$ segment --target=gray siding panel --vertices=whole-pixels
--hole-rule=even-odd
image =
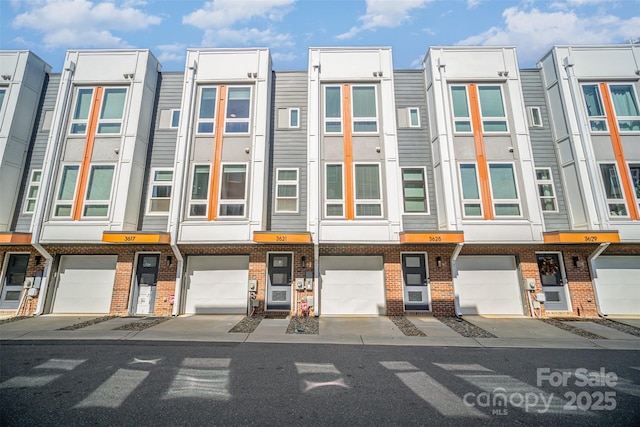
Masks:
[[[528,70],[521,70],[521,83],[526,107],[536,106],[540,108],[543,123],[543,127],[530,127],[529,129],[535,166],[550,168],[553,176],[559,213],[543,212],[545,228],[547,231],[558,230],[568,230],[570,227],[565,198],[553,139],[549,117],[549,112],[546,104],[540,71],[533,69]]]
[[[35,138],[28,154],[28,164],[26,164],[18,199],[16,215],[15,228],[15,232],[29,232],[32,220],[32,214],[23,214],[24,209],[26,193],[32,171],[36,169],[42,169],[49,135],[49,131],[43,131],[42,127],[46,111],[51,111],[54,109],[59,88],[61,74],[50,74],[44,90],[39,112]]]
[[[427,113],[426,92],[424,75],[421,70],[394,71],[394,84],[396,108],[418,107],[420,112],[420,128],[398,127],[397,133],[399,160],[399,166],[404,167],[411,166],[426,167],[426,181],[430,215],[403,215],[402,219],[404,231],[438,230],[437,211],[431,149],[429,142],[429,134]]]
[[[149,197],[149,185],[152,169],[157,168],[167,168],[172,169],[174,165],[176,143],[177,139],[177,129],[159,129],[160,110],[180,109],[183,89],[184,74],[180,71],[172,73],[162,73],[158,88],[157,102],[154,125],[147,165],[143,190],[144,201],[141,205],[141,213],[140,230],[145,231],[168,231],[168,216],[147,215],[146,211]]]
[[[307,121],[308,77],[306,72],[275,72],[273,76],[273,88],[272,123],[271,166],[269,173],[267,208],[269,213],[267,229],[272,231],[293,232],[307,231]],[[298,213],[275,213],[275,192],[276,178],[275,173],[278,168],[295,168],[299,169],[298,184],[299,201],[298,208]],[[300,112],[299,123],[301,127],[293,129],[286,129],[278,128],[278,108],[299,108]]]

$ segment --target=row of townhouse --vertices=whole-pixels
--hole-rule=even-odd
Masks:
[[[640,46],[636,45],[554,47],[531,69],[520,69],[513,47],[430,47],[421,70],[393,70],[391,48],[310,48],[306,71],[273,71],[269,49],[188,49],[184,72],[164,72],[150,50],[68,51],[62,72],[57,73],[29,51],[0,51],[0,308],[21,314],[90,313],[176,315],[186,313],[262,313],[330,315],[394,315],[417,313],[552,316],[640,315]]]

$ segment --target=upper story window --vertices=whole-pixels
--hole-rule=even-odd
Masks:
[[[251,94],[251,87],[230,87],[228,90],[225,123],[225,133],[249,133]]]
[[[109,165],[96,164],[91,166],[83,209],[82,217],[108,217],[115,166]]]
[[[612,217],[628,217],[628,213],[625,201],[623,189],[619,177],[618,171],[616,165],[613,163],[600,163],[600,169],[602,181],[604,187],[609,216]]]
[[[607,84],[608,87],[619,132],[640,131],[640,112],[634,88],[632,84]],[[604,106],[603,94],[600,85],[596,84],[584,84],[582,87],[591,132],[606,132],[608,129],[606,113]]]
[[[636,202],[640,208],[640,164],[629,164],[629,169],[631,180],[631,184],[633,187],[633,191],[635,195]]]
[[[175,109],[171,110],[171,117],[170,128],[174,129],[178,128],[179,124],[180,114],[180,110],[178,109]]]
[[[501,133],[508,132],[508,127],[506,117],[506,112],[502,92],[502,87],[497,85],[477,85],[478,101],[478,108],[475,109],[476,113],[470,104],[469,89],[469,85],[455,85],[451,87],[451,96],[453,108],[454,124],[455,132],[462,133],[470,133],[473,131],[472,120],[472,114],[477,114],[482,126],[482,131],[488,133],[500,132]]]
[[[210,165],[197,164],[193,166],[192,181],[192,187],[189,202],[189,217],[206,217],[208,213],[209,193]]]
[[[404,213],[410,214],[421,213],[428,213],[425,180],[425,168],[402,168],[403,199],[404,203]]]
[[[298,169],[276,169],[276,191],[275,212],[282,213],[296,213],[298,210]]]
[[[79,135],[86,135],[90,121],[97,124],[97,134],[120,134],[122,130],[122,126],[126,96],[126,88],[98,88],[97,89],[102,91],[102,99],[99,112],[93,111],[92,106],[93,100],[96,90],[95,88],[80,88],[77,90],[74,110],[71,122],[70,134]],[[98,117],[94,118],[97,113]]]
[[[409,127],[413,127],[416,128],[420,127],[420,119],[419,108],[415,107],[417,108],[410,107],[409,109],[408,107],[408,121]]]
[[[150,181],[149,198],[147,209],[147,213],[151,215],[166,215],[169,211],[172,192],[173,178],[173,170],[169,169],[157,169],[152,171],[152,176]]]
[[[517,184],[514,171],[514,165],[509,163],[490,163],[489,168],[490,182],[493,201],[493,208],[496,217],[501,216],[521,216],[520,200],[519,201]]]
[[[482,217],[483,213],[479,187],[479,182],[476,164],[473,163],[459,164],[461,187],[462,191],[463,217]]]
[[[0,110],[2,107],[6,92],[6,89],[4,88],[0,88]]]
[[[325,215],[328,217],[344,217],[344,206],[343,183],[343,164],[326,164],[325,183]]]
[[[300,126],[300,109],[298,108],[292,108],[290,109],[289,110],[289,128],[299,128]]]
[[[538,190],[538,194],[541,206],[543,212],[558,212],[558,210],[555,192],[552,176],[550,168],[536,168],[536,181]]]
[[[352,86],[352,104],[353,126],[353,133],[375,133],[378,129],[377,112],[376,91],[374,86]]]
[[[325,89],[325,133],[342,133],[342,123],[341,86],[327,86]]]
[[[222,164],[222,172],[220,193],[219,216],[226,216],[241,217],[245,216],[246,198],[247,165],[243,164]]]
[[[540,107],[534,106],[530,106],[532,107],[527,107],[527,110],[529,122],[529,126],[532,127],[543,127],[543,125],[541,111]]]
[[[42,175],[42,170],[33,170],[30,179],[27,191],[24,209],[24,213],[32,213],[34,212],[41,181]]]
[[[216,106],[217,88],[213,87],[202,87],[200,90],[200,100],[198,112],[197,129],[197,133],[213,133],[215,125],[215,113]]]
[[[355,217],[382,217],[382,203],[380,173],[380,164],[354,164],[355,193]]]
[[[56,198],[54,203],[53,216],[60,218],[70,218],[72,213],[79,172],[79,165],[64,165],[62,171],[58,187]]]

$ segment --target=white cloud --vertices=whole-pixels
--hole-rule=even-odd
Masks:
[[[206,3],[199,9],[183,17],[182,22],[205,31],[202,44],[208,46],[239,45],[257,45],[274,47],[283,46],[289,46],[293,44],[293,37],[286,33],[279,33],[269,26],[272,22],[279,21],[289,12],[296,0],[215,0]],[[258,21],[266,21],[267,28],[262,29],[257,26]],[[238,24],[252,22],[252,25],[239,28]]]
[[[467,8],[470,9],[476,8],[481,2],[481,0],[467,0]]]
[[[159,53],[157,60],[158,59],[160,63],[175,62],[184,62],[186,55],[186,46],[182,44],[168,44],[164,45],[159,45],[155,47]]]
[[[339,40],[349,39],[361,32],[367,30],[375,30],[378,28],[392,28],[400,26],[401,24],[410,19],[410,12],[415,9],[421,8],[433,0],[398,0],[394,1],[384,0],[366,0],[367,6],[366,14],[357,19],[363,23],[358,26],[354,26],[348,31],[337,36]]]
[[[112,2],[93,2],[86,0],[45,0],[23,2],[29,10],[18,15],[13,22],[13,26],[17,28],[23,28],[42,33],[45,48],[64,47],[72,46],[77,47],[127,47],[128,43],[120,37],[113,35],[114,30],[124,32],[141,30],[160,23],[161,19],[157,16],[149,15],[138,9],[123,5],[119,6]]]
[[[482,33],[463,40],[456,44],[463,45],[517,45],[519,58],[529,62],[538,59],[546,50],[557,44],[602,44],[623,42],[630,38],[637,38],[640,33],[640,16],[625,19],[612,15],[579,16],[573,11],[542,12],[535,8],[528,11],[521,10],[517,7],[511,7],[503,11],[504,26],[493,27]]]
[[[272,59],[281,63],[286,62],[290,62],[294,61],[299,58],[298,57],[295,53],[284,53],[274,52],[276,53],[272,53]]]

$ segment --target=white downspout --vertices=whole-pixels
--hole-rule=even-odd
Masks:
[[[454,293],[454,305],[455,313],[457,317],[462,317],[462,315],[459,302],[458,293],[456,289],[456,282],[457,270],[456,261],[465,243],[458,243],[451,257],[451,263],[452,282]]]
[[[170,239],[170,246],[177,261],[176,270],[176,280],[174,292],[174,303],[172,312],[172,316],[176,316],[180,314],[182,304],[181,302],[182,279],[184,268],[184,258],[181,253],[177,243],[180,220],[183,216],[184,203],[182,203],[184,190],[187,179],[188,168],[185,166],[188,162],[188,148],[192,132],[193,120],[193,94],[195,87],[195,75],[197,71],[197,63],[194,61],[192,65],[188,67],[190,74],[187,84],[186,96],[188,96],[188,110],[181,115],[179,129],[185,136],[183,144],[178,145],[179,152],[176,152],[176,161],[174,169],[174,183],[181,184],[173,187],[178,191],[172,199],[171,212],[169,227]],[[184,119],[186,113],[187,120]],[[177,140],[180,141],[180,135]]]
[[[56,106],[52,123],[53,132],[49,135],[43,163],[42,180],[33,216],[31,245],[45,258],[45,265],[41,281],[38,301],[34,315],[39,316],[44,312],[49,280],[53,263],[53,257],[40,243],[44,218],[47,211],[49,197],[54,169],[60,148],[60,142],[64,134],[63,117],[67,110],[67,106],[71,97],[72,77],[75,70],[75,63],[68,59],[64,67],[60,84],[60,89],[64,95],[62,104]]]
[[[592,284],[595,297],[596,305],[597,312],[599,316],[604,317],[607,315],[601,311],[601,310],[598,298],[598,294],[596,291],[596,278],[594,273],[596,272],[595,263],[596,259],[607,249],[610,243],[601,243],[597,249],[587,258],[591,276],[592,278]]]

